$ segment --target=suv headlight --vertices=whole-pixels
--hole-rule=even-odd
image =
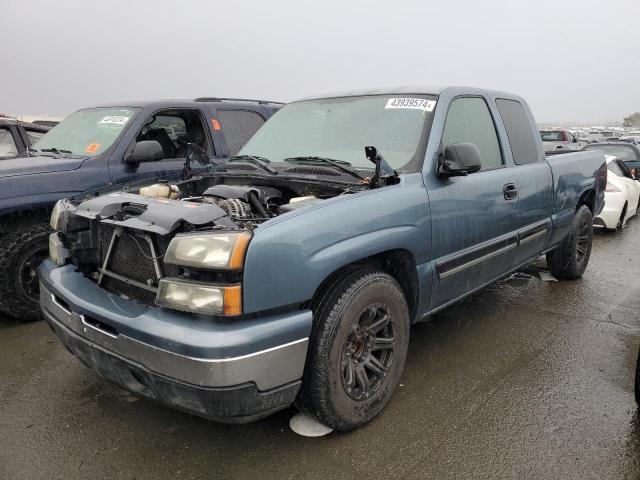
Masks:
[[[201,282],[189,281],[176,278],[166,278],[160,280],[156,300],[156,304],[162,307],[178,310],[213,315],[235,316],[242,314],[241,297],[241,285],[219,286]]]
[[[236,270],[242,268],[247,247],[251,238],[249,232],[243,231],[241,232],[221,232],[202,234],[190,234],[178,235],[171,240],[164,257],[165,263],[206,269],[213,269]]]

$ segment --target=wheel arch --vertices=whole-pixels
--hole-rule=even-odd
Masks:
[[[375,268],[388,274],[398,282],[401,287],[409,309],[411,324],[416,320],[419,306],[419,279],[415,256],[407,249],[399,248],[385,251],[362,258],[342,266],[329,274],[322,280],[310,300],[304,306],[310,308],[317,304],[341,277],[358,269]]]
[[[593,216],[595,216],[595,208],[596,192],[594,188],[589,189],[584,191],[579,198],[576,207],[576,212],[582,205],[586,205],[590,210]]]

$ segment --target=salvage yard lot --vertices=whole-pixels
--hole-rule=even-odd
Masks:
[[[406,369],[399,388],[385,412],[368,425],[352,433],[307,440],[289,431],[288,420],[296,412],[292,408],[254,424],[235,426],[217,424],[177,412],[129,394],[99,378],[67,353],[43,322],[23,324],[4,318],[0,324],[0,478],[274,478],[352,478],[364,474],[371,478],[640,478],[640,416],[633,400],[633,373],[640,337],[640,258],[635,251],[640,243],[640,222],[633,219],[622,233],[595,235],[592,257],[583,279],[575,282],[545,282],[528,273],[519,273],[437,314],[431,323],[414,326]]]

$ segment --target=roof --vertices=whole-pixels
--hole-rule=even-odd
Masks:
[[[106,103],[83,108],[115,108],[119,107],[126,108],[155,108],[185,108],[192,107],[196,104],[223,104],[226,106],[240,107],[249,104],[258,104],[262,106],[281,107],[283,103],[264,100],[241,99],[212,97],[200,97],[195,99],[161,99],[113,102]]]
[[[503,96],[506,98],[520,98],[515,95],[505,92],[466,86],[440,86],[411,85],[407,86],[395,86],[337,92],[321,95],[308,96],[295,101],[301,101],[330,98],[378,95],[408,95],[412,94],[419,95],[440,95],[449,90],[456,92],[476,94],[487,94],[499,97]]]

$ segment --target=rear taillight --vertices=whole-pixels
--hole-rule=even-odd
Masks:
[[[609,182],[607,182],[605,192],[612,192],[610,193],[617,192],[621,192],[621,190],[614,185]]]

